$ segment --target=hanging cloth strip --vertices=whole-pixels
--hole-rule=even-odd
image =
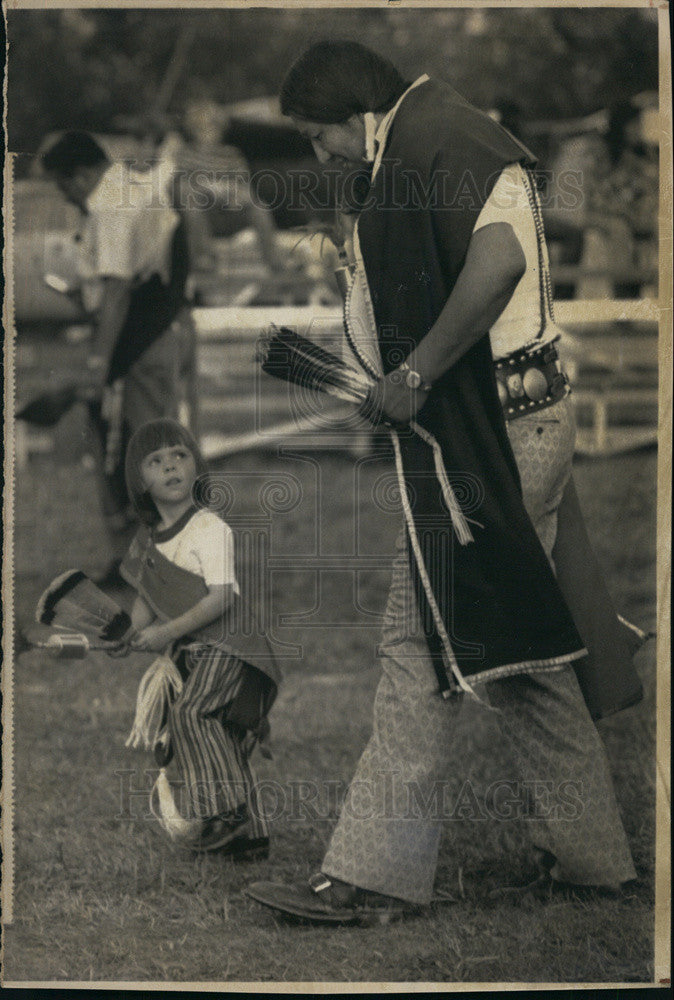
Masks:
[[[353,236],[355,264],[351,270],[349,284],[344,302],[343,319],[345,339],[351,354],[369,376],[379,380],[384,376],[376,334],[375,317],[361,253],[356,220]],[[476,700],[481,701],[464,677],[456,662],[440,611],[434,597],[431,583],[426,572],[413,515],[409,505],[398,433],[393,427],[389,429],[394,451],[396,471],[407,529],[437,631],[442,641],[446,662],[444,670],[433,660],[442,696],[446,698],[455,693],[455,687],[448,684],[446,668],[450,669],[459,690],[471,694]],[[473,541],[472,533],[447,476],[439,444],[432,434],[413,421],[410,427],[432,451],[437,476],[457,539],[462,546]]]

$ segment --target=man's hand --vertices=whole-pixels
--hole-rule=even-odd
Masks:
[[[395,370],[374,384],[367,402],[361,408],[361,413],[374,425],[385,424],[400,428],[409,424],[423,406],[428,396],[428,392],[421,389],[411,389],[407,386],[404,374]]]

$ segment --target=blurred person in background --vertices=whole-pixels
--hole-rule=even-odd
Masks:
[[[211,246],[211,228],[209,216],[216,209],[239,214],[243,225],[249,226],[255,230],[263,260],[271,272],[284,270],[284,258],[276,244],[274,219],[271,211],[255,197],[250,185],[250,172],[245,159],[237,148],[223,143],[222,138],[228,122],[227,111],[211,100],[204,97],[187,101],[184,111],[182,127],[187,139],[176,153],[176,202],[184,212],[194,267],[198,270],[213,268],[215,261]]]
[[[658,146],[644,128],[644,111],[632,100],[616,102],[610,109],[605,142],[606,153],[601,159],[595,176],[587,186],[588,203],[586,244],[581,266],[596,267],[605,263],[609,271],[614,268],[621,272],[615,291],[618,297],[639,296],[643,277],[650,276],[649,285],[655,284],[658,259],[657,234],[659,191]],[[592,252],[591,233],[600,245]]]
[[[81,211],[78,264],[82,281],[97,285],[98,301],[83,383],[94,391],[89,413],[96,440],[97,474],[113,558],[99,584],[110,587],[123,585],[118,569],[135,523],[125,484],[123,457],[127,441],[137,428],[151,419],[177,416],[180,378],[188,321],[185,299],[188,259],[185,229],[166,192],[167,172],[139,173],[120,162],[111,162],[98,142],[87,132],[71,131],[60,136],[42,155],[42,167],[55,181],[62,194]]]
[[[637,98],[617,101],[609,108],[572,123],[557,122],[556,130],[560,135],[565,126],[570,132],[560,140],[552,164],[546,221],[551,232],[560,242],[577,248],[572,262],[578,264],[580,276],[573,290],[576,298],[624,297],[657,294],[658,245],[657,236],[659,186],[657,130],[651,126],[657,118],[657,107],[647,106],[651,96],[647,93]]]
[[[571,474],[575,430],[565,376],[558,360],[544,232],[532,170],[535,160],[521,143],[447,85],[426,76],[406,82],[390,62],[355,42],[325,42],[312,47],[293,64],[282,86],[281,108],[311,141],[320,163],[360,172],[370,163],[370,186],[353,230],[355,265],[344,318],[350,358],[370,375],[376,386],[367,415],[390,424],[405,522],[397,547],[380,651],[382,674],[375,699],[373,733],[359,762],[320,869],[305,885],[254,883],[247,892],[270,908],[323,923],[390,920],[431,901],[443,815],[409,813],[410,786],[428,803],[453,773],[450,748],[463,693],[487,697],[514,751],[517,769],[503,774],[515,790],[541,781],[550,792],[548,809],[526,812],[537,875],[525,891],[548,892],[560,882],[616,888],[636,876],[614,793],[606,752],[592,719],[634,704],[642,696],[627,644],[593,558],[576,503]],[[578,682],[589,652],[607,673],[598,699]],[[578,797],[570,815],[559,797],[568,780]],[[465,517],[451,483],[464,492]]]

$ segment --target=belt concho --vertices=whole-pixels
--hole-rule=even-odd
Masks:
[[[524,350],[514,352],[494,362],[498,393],[504,412],[505,419],[510,420],[548,407],[568,395],[570,388],[567,377],[560,366],[558,352],[554,344],[548,344],[533,351]]]

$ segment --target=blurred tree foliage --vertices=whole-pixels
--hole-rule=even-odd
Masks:
[[[70,126],[110,132],[117,116],[141,114],[151,107],[181,29],[190,19],[196,32],[187,63],[172,98],[170,110],[178,116],[188,95],[208,94],[222,103],[275,93],[291,60],[311,42],[329,36],[358,39],[391,57],[410,79],[424,71],[444,77],[478,105],[487,108],[502,100],[515,101],[525,119],[583,115],[644,90],[658,88],[657,23],[654,12],[640,8],[461,9],[454,6],[429,9],[283,9],[174,11],[114,10],[7,11],[9,53],[7,134],[11,151],[34,152],[45,133]]]

